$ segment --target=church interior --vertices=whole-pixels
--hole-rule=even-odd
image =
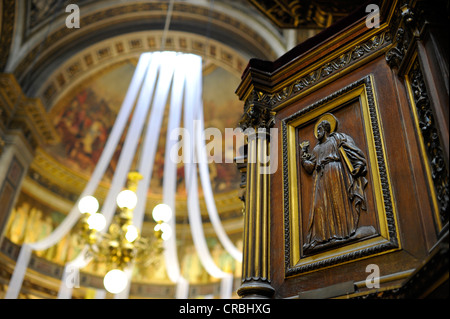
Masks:
[[[0,0],[0,299],[156,299],[261,298],[306,299],[339,298],[369,299],[448,298],[449,151],[448,146],[448,43],[449,1],[383,0],[163,0],[159,1],[83,0]],[[205,139],[208,159],[205,165],[191,165],[184,158],[168,168],[170,135],[174,114],[185,128],[200,118],[202,128],[214,128],[219,135]],[[171,96],[163,100],[159,120],[152,121],[166,66],[161,62],[152,87],[145,85],[158,52],[177,52],[165,60],[172,72]],[[185,75],[185,109],[190,90],[201,97],[191,107],[201,113],[174,112],[177,73]],[[114,263],[129,278],[120,290],[109,289],[106,280]],[[115,203],[116,194],[127,187],[143,206]],[[155,218],[156,207],[170,198],[171,219]],[[79,206],[84,195],[92,195],[100,203],[91,213]],[[152,110],[139,117],[139,101],[147,93],[149,100],[154,95]],[[89,224],[101,209],[109,226],[103,231]],[[118,239],[123,227],[137,229],[136,239]],[[201,57],[188,63],[175,62],[181,56]],[[198,65],[198,71],[176,71],[188,64]],[[142,86],[131,102],[134,82]],[[238,128],[250,134],[226,134]],[[241,136],[246,143],[236,148]],[[270,163],[260,158],[270,154]],[[148,186],[142,191],[142,178]]]

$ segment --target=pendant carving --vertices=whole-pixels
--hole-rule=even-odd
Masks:
[[[441,143],[441,138],[436,125],[435,117],[431,108],[431,103],[428,95],[426,86],[418,60],[416,60],[413,65],[408,75],[411,80],[411,87],[413,94],[414,103],[418,117],[418,122],[421,134],[424,140],[425,144],[426,153],[431,170],[431,176],[436,192],[439,209],[440,222],[443,224],[447,223],[449,218],[449,203],[448,172],[445,164],[444,153]]]

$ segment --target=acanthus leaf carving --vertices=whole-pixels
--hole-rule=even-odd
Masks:
[[[255,129],[260,128],[269,129],[274,126],[275,122],[275,112],[272,111],[271,106],[260,102],[260,100],[264,98],[265,94],[263,92],[255,90],[251,92],[244,105],[244,113],[239,122],[239,126],[244,130],[251,128]]]
[[[261,92],[255,96],[257,101],[269,106],[273,108],[299,93],[323,80],[341,70],[349,66],[363,58],[390,44],[392,40],[391,34],[389,30],[387,30],[354,47],[332,60],[323,64],[309,73],[299,78],[289,85],[284,87],[278,91],[273,93],[263,93]]]

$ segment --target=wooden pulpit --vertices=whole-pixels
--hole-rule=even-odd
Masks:
[[[448,295],[448,246],[449,199],[448,184],[448,92],[448,1],[373,1],[379,8],[378,24],[374,24],[365,6],[294,48],[275,61],[250,60],[236,92],[245,105],[240,125],[247,135],[246,166],[240,166],[244,176],[244,241],[242,283],[237,293],[244,298],[415,298]]]

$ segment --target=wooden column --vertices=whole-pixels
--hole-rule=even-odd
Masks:
[[[251,97],[246,102],[245,113],[240,123],[241,127],[246,131],[248,139],[245,203],[243,261],[242,284],[238,291],[239,296],[243,298],[270,298],[274,293],[274,289],[270,283],[270,177],[268,164],[269,150],[269,130],[273,123],[272,113],[267,106],[255,103]]]

